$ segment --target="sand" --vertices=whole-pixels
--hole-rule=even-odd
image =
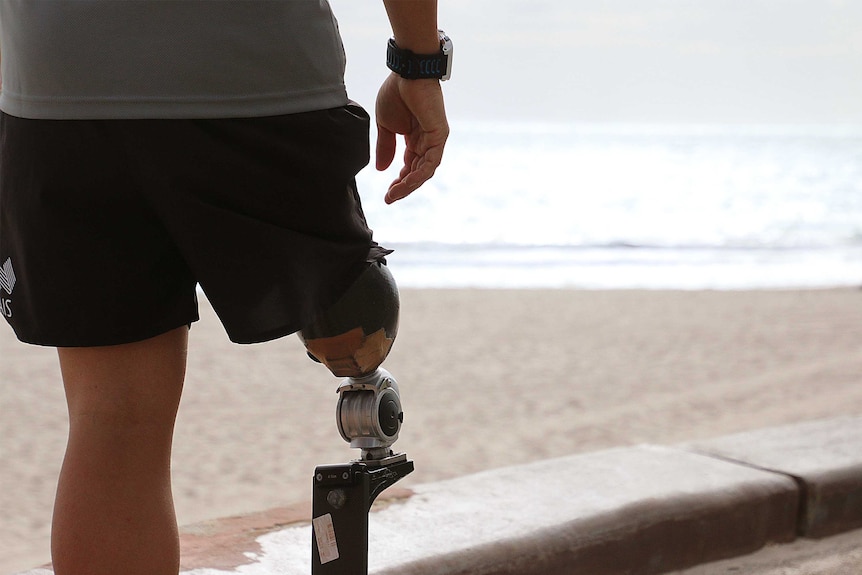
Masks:
[[[670,444],[762,427],[842,415],[862,415],[862,290],[837,290],[720,292],[610,291],[403,290],[401,331],[386,367],[400,383],[406,421],[397,447],[410,455],[418,467],[405,486],[538,459],[643,442]],[[206,302],[202,301],[202,319],[192,330],[188,377],[177,425],[173,466],[176,504],[180,524],[308,500],[313,467],[356,457],[337,433],[334,419],[337,379],[308,359],[296,337],[254,346],[231,345]],[[5,327],[0,337],[0,574],[28,568],[48,561],[51,505],[66,435],[66,413],[54,350],[20,345]]]

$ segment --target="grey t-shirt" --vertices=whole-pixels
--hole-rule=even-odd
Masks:
[[[9,115],[41,119],[188,118],[246,117],[276,115],[336,107],[348,102],[343,81],[345,57],[337,25],[326,0],[0,0],[0,48],[2,55],[2,90],[0,108]]]

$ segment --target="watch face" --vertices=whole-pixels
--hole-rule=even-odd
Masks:
[[[441,50],[446,60],[445,71],[440,78],[441,81],[445,81],[449,79],[451,75],[453,55],[453,45],[452,41],[443,30],[438,30],[441,44]]]

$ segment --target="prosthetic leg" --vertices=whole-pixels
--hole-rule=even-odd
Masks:
[[[414,470],[413,464],[404,453],[395,453],[391,448],[399,436],[403,415],[397,383],[387,371],[379,367],[388,355],[397,333],[399,305],[397,286],[387,268],[382,263],[372,263],[333,308],[299,334],[311,358],[322,363],[336,376],[345,378],[338,388],[339,397],[336,413],[338,431],[351,447],[360,449],[360,458],[349,463],[317,466],[314,474],[312,509],[312,575],[368,575],[368,513],[375,498],[384,490]]]

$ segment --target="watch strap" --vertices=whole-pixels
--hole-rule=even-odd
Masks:
[[[386,63],[388,68],[402,77],[408,79],[423,79],[427,78],[440,79],[446,74],[448,56],[442,50],[436,54],[424,55],[416,54],[409,50],[399,48],[395,42],[394,38],[390,38],[387,47]]]

